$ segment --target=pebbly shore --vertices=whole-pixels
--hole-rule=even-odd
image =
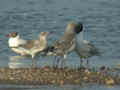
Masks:
[[[38,68],[20,68],[16,69],[4,68],[0,68],[0,83],[3,84],[15,84],[20,85],[18,84],[27,85],[50,85],[48,84],[57,85],[62,85],[66,84],[79,85],[93,83],[94,85],[94,83],[106,85],[120,85],[120,69],[107,68],[103,67],[102,67],[98,70],[92,69],[88,70],[83,68],[79,68],[75,69],[67,68],[62,69],[60,68],[55,68],[47,66],[46,67]]]

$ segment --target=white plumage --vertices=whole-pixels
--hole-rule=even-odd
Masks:
[[[9,37],[8,43],[9,47],[15,52],[21,55],[31,55],[33,59],[34,57],[34,56],[43,50],[47,47],[47,40],[46,39],[49,33],[47,32],[41,32],[39,36],[38,34],[38,39],[36,40],[27,40],[21,39],[17,32],[11,32],[9,35],[10,39]]]

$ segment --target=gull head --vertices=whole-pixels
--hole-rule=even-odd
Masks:
[[[41,32],[40,35],[43,36],[48,36],[49,34],[49,32]]]
[[[38,38],[47,38],[47,36],[51,33],[49,32],[40,32],[40,35],[39,33]]]
[[[78,34],[83,31],[83,24],[79,22],[76,24],[75,23],[74,31],[77,35]]]
[[[78,34],[83,31],[83,24],[79,22],[78,23],[74,23],[70,22],[71,23],[68,23],[66,28],[65,33],[74,34]]]
[[[19,35],[18,34],[17,32],[12,32],[7,35],[9,38],[15,38]]]

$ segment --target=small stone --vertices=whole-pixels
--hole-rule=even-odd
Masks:
[[[113,79],[112,78],[107,80],[106,79],[106,84],[109,85],[114,85],[115,83]]]
[[[14,80],[14,78],[13,77],[9,77],[10,80]]]
[[[62,85],[64,84],[64,81],[63,80],[59,80],[59,84]]]
[[[49,68],[44,68],[44,71],[48,72],[49,70]]]
[[[77,84],[80,83],[80,80],[78,79],[73,81]]]
[[[88,80],[88,77],[86,76],[82,78],[85,80]]]
[[[65,77],[68,79],[72,79],[73,76],[71,75],[67,76],[69,77]]]
[[[110,70],[113,72],[115,72],[115,69],[113,68]]]
[[[100,73],[101,72],[97,72],[98,76]]]
[[[52,80],[51,83],[54,84],[56,83],[56,80]]]
[[[85,73],[90,74],[90,71],[87,69],[85,69]]]

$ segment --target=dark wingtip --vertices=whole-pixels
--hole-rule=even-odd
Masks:
[[[55,48],[54,46],[51,46],[47,49],[52,52],[53,52]]]
[[[53,51],[54,49],[54,47],[52,46],[50,46],[46,48],[45,47],[44,52],[46,52]]]

